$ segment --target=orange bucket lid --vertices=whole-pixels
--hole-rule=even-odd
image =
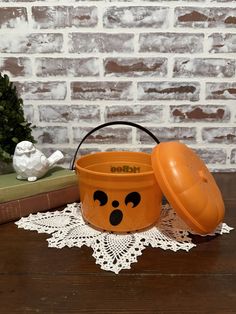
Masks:
[[[177,142],[169,142],[161,143],[154,147],[152,154],[152,166],[157,181],[162,191],[169,202],[178,214],[186,223],[191,228],[196,232],[203,234],[211,233],[223,219],[225,210],[224,203],[219,189],[213,177],[204,163],[193,150],[189,148],[184,144],[176,141]]]

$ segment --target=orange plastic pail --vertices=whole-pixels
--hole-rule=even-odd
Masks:
[[[162,197],[162,193],[154,174],[151,162],[151,155],[143,152],[128,152],[116,151],[114,152],[103,152],[86,155],[80,158],[76,161],[75,166],[79,184],[80,198],[82,205],[82,214],[85,220],[99,229],[116,232],[125,232],[134,231],[146,228],[158,221],[160,214]],[[159,142],[151,132],[136,124],[128,122],[111,122],[99,126],[87,134],[78,147],[75,156],[84,140],[93,132],[105,126],[116,124],[124,124],[134,126],[146,131],[158,144]]]

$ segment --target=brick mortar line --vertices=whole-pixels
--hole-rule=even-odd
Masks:
[[[141,51],[121,52],[78,52],[69,52],[69,50],[66,46],[66,51],[52,53],[46,52],[45,53],[41,52],[1,52],[1,57],[16,57],[29,56],[33,56],[36,58],[43,58],[41,57],[50,58],[68,57],[73,58],[96,58],[100,57],[107,58],[114,58],[118,57],[135,58],[133,59],[140,57],[144,58],[171,57],[190,57],[188,58],[206,57],[214,59],[217,58],[230,58],[231,55],[233,60],[234,58],[235,52],[226,52],[212,53],[208,51],[198,52],[183,52],[185,53],[177,52],[167,52],[149,51],[145,52]],[[65,37],[65,42],[69,39]],[[135,53],[135,57],[131,55]],[[68,35],[65,32],[64,36]],[[68,46],[68,43],[65,45]]]
[[[233,103],[234,102],[226,104],[228,109],[230,112],[230,119],[228,123],[231,123],[235,125],[236,127],[236,113],[235,102]]]
[[[137,102],[138,100],[138,89],[137,82],[133,81],[132,84],[131,88],[131,92],[133,96],[133,98],[132,102]]]
[[[104,30],[103,29],[103,18],[104,10],[104,6],[100,6],[96,5],[97,9],[97,19],[98,17],[97,25],[98,29]]]
[[[179,0],[177,1],[172,1],[164,0],[156,4],[152,2],[148,2],[140,0],[136,0],[135,2],[122,2],[120,1],[108,3],[107,1],[87,1],[79,2],[74,0],[69,2],[64,0],[58,3],[58,1],[51,1],[50,3],[38,1],[37,0],[32,2],[27,3],[27,1],[23,2],[13,2],[15,3],[8,2],[2,3],[1,7],[14,7],[18,8],[27,7],[35,7],[33,6],[42,7],[67,6],[77,7],[81,7],[102,6],[106,8],[113,7],[154,7],[175,7],[173,8],[182,7],[187,8],[192,7],[208,9],[209,8],[235,8],[234,4],[230,4],[230,1],[226,3],[218,2],[216,1],[214,2],[206,0],[200,3],[196,0],[196,1],[193,0],[188,2]]]
[[[32,124],[38,126],[40,123],[40,116],[39,112],[38,107],[36,104],[32,103],[31,103],[33,106],[34,111],[33,122]]]
[[[167,58],[167,76],[165,76],[169,79],[172,79],[173,78],[174,70],[173,72],[174,68],[175,58],[177,57],[173,56],[170,56],[168,57]]]
[[[206,94],[206,82],[202,80],[199,80],[200,87],[199,96],[199,101],[201,102],[205,100],[207,95]]]
[[[205,52],[203,53],[162,53],[146,52],[148,53],[140,52],[142,53],[137,52],[133,57],[131,53],[86,53],[81,54],[77,53],[72,53],[66,52],[68,53],[44,53],[1,53],[0,59],[11,58],[32,58],[33,60],[40,59],[76,59],[80,60],[89,59],[129,59],[133,60],[138,59],[168,59],[166,60],[184,59],[189,58],[190,60],[199,59],[208,59],[212,60],[216,59],[225,60],[236,61],[235,56],[234,58],[235,53],[220,53],[214,54]]]
[[[68,127],[67,128],[68,137],[69,141],[68,145],[73,145],[74,141],[73,140],[73,127],[70,123],[69,126],[67,122]]]
[[[139,52],[139,34],[138,33],[134,33],[134,37],[133,41],[134,45],[134,52],[131,53],[135,54],[138,54]]]
[[[198,143],[202,143],[202,128],[200,124],[197,128],[196,126],[196,142]]]
[[[190,141],[187,145],[192,148],[195,149],[201,149],[203,150],[207,148],[208,149],[215,149],[222,150],[226,152],[230,150],[236,149],[232,147],[229,147],[233,145],[228,144],[225,146],[221,145],[221,143],[203,143],[197,144],[199,143],[190,143]],[[45,148],[51,148],[53,144],[54,145],[59,147],[57,148],[71,148],[73,149],[77,144],[77,142],[73,142],[72,144],[68,143],[66,143],[60,144],[62,143],[49,144],[43,143],[45,144],[37,144],[42,146]],[[130,148],[131,145],[136,147],[136,144],[132,143],[113,143],[109,144],[100,144],[103,149],[114,147],[118,147]],[[86,149],[91,149],[98,148],[98,143],[93,142],[95,143],[84,143],[83,146]],[[147,144],[141,143],[143,144],[138,144],[144,148],[150,148],[154,146],[151,143]],[[180,140],[181,142],[185,142],[181,139]],[[178,139],[175,140],[178,141]],[[220,148],[219,145],[219,144],[220,144]],[[70,146],[72,145],[73,147]]]
[[[146,123],[140,123],[144,126],[148,128],[156,128],[160,127],[173,128],[197,128],[201,131],[205,128],[220,128],[218,129],[225,128],[236,128],[235,123],[227,123],[227,126],[222,124],[224,124],[224,122],[202,122],[204,121],[196,122],[186,122],[184,123],[180,122],[176,122],[165,121],[155,124],[150,123],[144,122]],[[68,122],[52,122],[38,121],[38,125],[36,126],[45,127],[54,127],[61,126],[66,127],[68,126]],[[82,127],[91,127],[91,123],[87,122],[80,123],[81,128]],[[78,122],[76,122],[70,121],[70,126],[74,127],[78,127]],[[116,127],[114,126],[111,128],[116,129],[114,128],[119,128],[119,126]],[[97,123],[93,123],[93,125],[97,125]]]
[[[115,77],[117,76],[111,77],[73,77],[63,76],[59,77],[52,76],[54,77],[37,77],[37,81],[33,80],[33,82],[44,83],[51,82],[55,82],[66,83],[67,81],[71,83],[76,82],[95,82],[99,83],[110,82],[128,82],[132,81],[132,83],[184,83],[182,84],[188,83],[192,84],[193,83],[200,83],[198,82],[207,83],[231,83],[236,86],[236,82],[232,82],[232,78],[235,76],[229,77],[172,77],[172,78],[157,76],[158,77],[149,76],[135,77],[135,78],[127,76]],[[32,77],[17,77],[12,78],[12,83],[16,82],[23,83],[32,82]]]
[[[185,129],[194,128],[198,133],[197,139],[201,141],[200,133],[205,129],[211,128],[214,129],[231,129],[231,128],[235,129],[235,123],[230,123],[226,125],[222,122],[217,121],[209,122],[204,122],[203,120],[198,122],[193,122],[195,121],[183,123],[172,122],[169,117],[169,108],[164,108],[166,109],[162,113],[161,121],[154,124],[146,122],[141,124],[149,128],[181,128]],[[68,127],[68,122],[53,121],[47,122],[43,121],[39,121],[39,112],[38,108],[34,108],[34,115],[32,119],[32,123],[40,127],[55,127],[59,126]],[[100,108],[100,122],[93,123],[96,125],[100,123],[105,123],[106,121],[111,119],[106,119],[105,114],[106,106]],[[82,127],[91,127],[91,122],[81,121],[79,125]],[[73,120],[69,122],[69,127],[78,127],[78,121]]]
[[[105,123],[105,106],[100,106],[100,117],[101,123]]]
[[[234,163],[231,163],[231,156],[233,149],[228,148],[227,150],[226,148],[226,163],[224,164],[228,165],[232,165]],[[235,167],[236,169],[236,164]]]
[[[171,29],[174,28],[175,16],[174,12],[175,8],[175,7],[170,6],[170,9],[168,15],[167,13],[167,17],[168,21],[172,21],[168,23],[170,23],[170,24],[167,29],[168,29],[168,33],[170,28]]]
[[[70,81],[67,80],[66,83],[66,96],[65,101],[69,102],[71,99],[71,94]]]
[[[103,79],[107,78],[105,76],[105,68],[103,62],[104,64],[104,60],[105,59],[98,57],[99,67],[99,76],[97,76],[98,80],[99,78],[103,80]]]
[[[157,101],[149,102],[144,102],[136,101],[131,104],[127,104],[127,101],[125,104],[121,102],[122,103],[104,103],[105,107],[118,106],[116,107],[123,106],[142,106],[142,107],[146,106],[159,107],[163,108],[164,113],[165,109],[164,111],[165,108],[169,108],[172,106],[177,106],[175,107],[181,106],[185,106],[190,107],[190,109],[193,107],[199,107],[199,106],[208,108],[206,107],[210,106],[223,107],[227,108],[231,110],[231,112],[236,111],[233,107],[234,105],[235,107],[235,100],[230,103],[225,103],[225,101],[221,103],[219,102],[213,103],[209,103],[205,101],[203,102],[199,102],[195,103],[190,101],[179,101],[179,104],[178,102],[174,100],[170,101],[167,100],[165,104],[161,99],[157,105]],[[233,123],[236,121],[230,121],[229,119],[228,123]],[[182,122],[181,120],[181,123],[189,123],[187,122]],[[82,103],[86,106],[88,104]],[[234,118],[233,115],[232,118]],[[198,121],[194,122],[195,123]]]
[[[65,54],[69,54],[69,31],[66,29],[62,34],[63,38],[62,51],[63,57]]]
[[[227,123],[227,126],[235,127],[235,109],[232,109],[230,104],[222,104],[216,103],[212,104],[202,103],[195,104],[193,103],[187,102],[183,104],[183,102],[179,104],[175,102],[168,104],[164,104],[160,100],[158,105],[157,102],[153,103],[146,102],[142,104],[138,101],[134,101],[129,103],[120,101],[118,104],[114,102],[110,103],[102,102],[104,103],[93,103],[95,102],[86,103],[82,101],[76,101],[72,102],[70,101],[65,101],[61,103],[55,100],[48,103],[44,101],[41,102],[29,101],[28,105],[27,102],[24,102],[26,106],[32,105],[36,109],[38,110],[39,106],[53,106],[55,105],[60,107],[69,106],[67,107],[75,106],[79,106],[77,107],[84,106],[96,106],[100,108],[107,108],[116,106],[117,107],[145,107],[149,106],[156,107],[162,110],[163,114],[166,114],[165,118],[171,118],[171,116],[167,115],[166,111],[172,107],[170,106],[176,106],[174,107],[183,106],[191,108],[196,107],[206,107],[211,106],[227,108],[231,113],[231,118],[226,121],[204,121],[204,119],[197,121],[191,121],[172,122],[172,124],[176,124],[176,126],[181,125],[185,126],[189,124],[197,125],[202,123],[208,125],[209,123],[213,124],[219,124],[221,127],[223,123]],[[162,123],[165,121],[164,119]]]
[[[67,27],[66,29],[61,27],[55,28],[31,28],[27,27],[19,31],[19,27],[17,28],[4,28],[0,29],[0,33],[11,33],[18,34],[16,33],[23,34],[29,34],[33,33],[38,34],[43,34],[47,33],[52,34],[62,34],[66,31],[69,33],[89,33],[120,34],[156,34],[154,33],[161,34],[175,33],[178,34],[205,34],[220,33],[224,34],[227,33],[231,33],[235,34],[235,27],[213,27],[207,28],[201,27],[197,28],[185,26],[167,27],[169,28],[163,27],[156,28],[150,27],[130,27],[124,28],[120,27],[112,28],[103,28],[101,29],[97,26],[93,27],[89,27],[77,28],[75,26],[71,27]]]
[[[176,106],[180,106],[180,105],[192,107],[193,106],[206,106],[206,108],[209,104],[204,104],[200,103],[195,104],[186,101],[186,103],[180,102],[178,102],[180,103],[167,101],[167,103],[163,103],[162,101],[157,102],[157,101],[152,102],[148,102],[132,101],[129,102],[125,101],[121,101],[117,102],[110,100],[112,101],[94,101],[72,100],[67,101],[49,100],[38,100],[40,101],[34,100],[24,100],[24,105],[27,106],[35,106],[35,108],[38,108],[38,106],[53,106],[55,105],[60,107],[69,106],[85,106],[89,107],[96,106],[100,108],[104,107],[107,108],[115,106],[118,107],[122,107],[124,106],[129,107],[140,106],[142,107],[147,106],[158,107],[163,108],[163,112],[165,111],[164,109],[174,105]],[[226,107],[229,105],[223,104],[222,105],[217,103],[218,104],[211,104],[209,105],[213,105],[222,107]]]
[[[235,100],[231,99],[208,99],[210,100],[205,99],[204,101],[200,101],[180,100],[172,99],[168,100],[162,99],[163,100],[158,100],[161,103],[159,104],[165,106],[172,105],[183,105],[200,106],[198,105],[206,106],[210,105],[229,106],[227,105],[234,106],[236,111],[235,102]],[[71,99],[70,98],[69,103],[73,105],[78,103],[83,102],[84,105],[105,105],[109,106],[114,105],[134,105],[132,104],[139,105],[157,105],[157,100],[137,100],[138,101],[130,100],[85,100],[75,99]],[[23,101],[25,105],[29,105],[33,102],[36,104],[40,105],[44,104],[46,105],[53,104],[57,103],[59,105],[63,105],[68,104],[68,100],[53,100],[55,99],[49,100],[32,100],[28,99]]]
[[[131,137],[132,135],[131,142],[132,144],[130,145],[139,145],[139,143],[137,139],[137,129],[133,127],[132,126]]]
[[[31,63],[31,68],[32,72],[31,76],[28,76],[33,78],[36,77],[35,61],[35,60],[34,56],[30,55],[27,55],[27,57],[24,57],[22,56],[18,58],[29,58]],[[5,58],[1,56],[0,59],[1,60],[3,58]],[[11,58],[13,57],[8,57]],[[17,76],[16,77],[17,79]]]
[[[32,10],[30,5],[27,5],[25,6],[27,11],[27,16],[29,24],[29,29],[33,29],[34,23],[32,16]]]

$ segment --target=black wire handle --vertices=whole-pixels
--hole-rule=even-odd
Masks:
[[[93,129],[86,134],[79,144],[75,152],[72,162],[71,166],[71,170],[75,169],[74,168],[74,165],[76,158],[78,152],[80,148],[83,143],[91,134],[100,129],[108,126],[115,125],[119,125],[121,124],[135,127],[145,132],[158,144],[160,143],[160,142],[154,134],[150,131],[144,127],[138,124],[132,122],[124,121],[114,121],[106,123],[105,123],[98,126]]]

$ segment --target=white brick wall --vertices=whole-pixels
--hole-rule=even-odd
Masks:
[[[59,147],[66,155],[68,163],[80,139],[87,131],[101,123],[116,120],[127,120],[144,125],[164,141],[173,140],[181,140],[195,149],[213,171],[236,171],[236,165],[236,91],[235,68],[236,44],[236,4],[234,0],[185,0],[181,0],[87,1],[41,1],[1,0],[0,5],[0,71],[8,74],[15,83],[24,101],[26,117],[38,127],[33,131],[39,145],[47,154]],[[147,136],[136,130],[125,127],[115,127],[100,131],[83,145],[82,153],[93,151],[116,149],[149,150],[154,144]]]

